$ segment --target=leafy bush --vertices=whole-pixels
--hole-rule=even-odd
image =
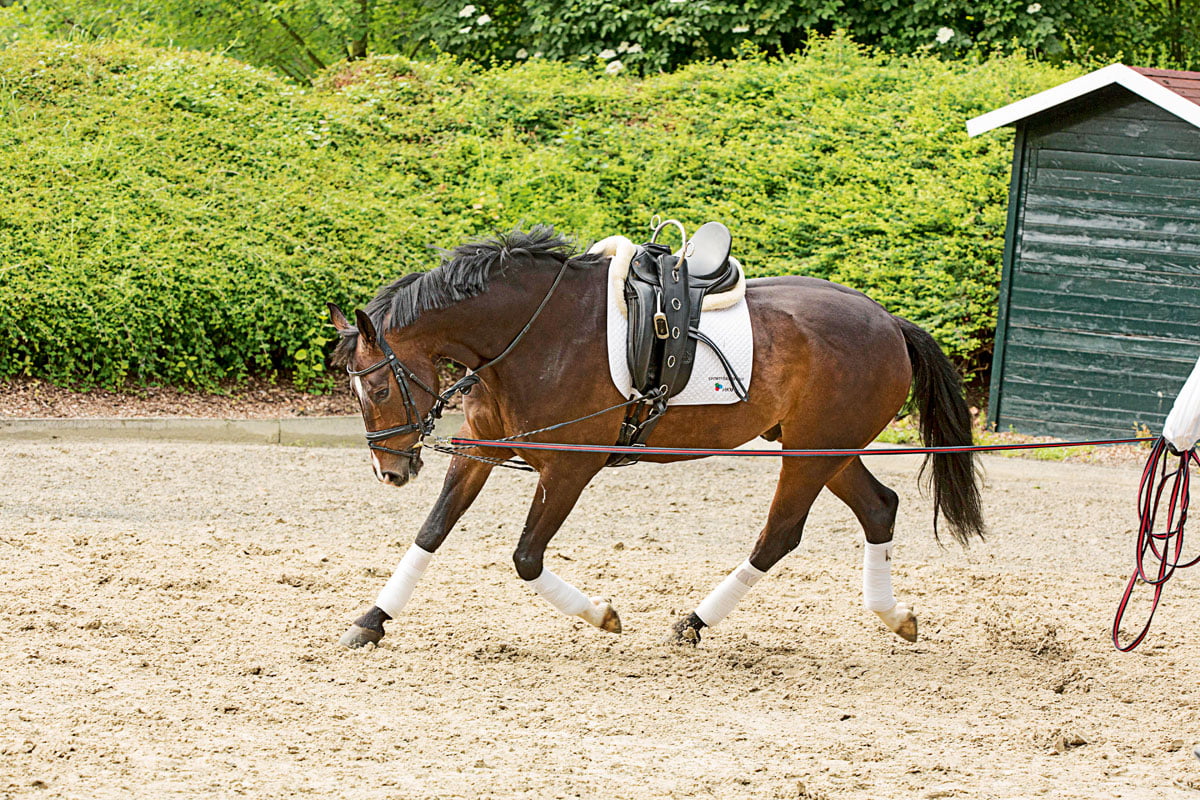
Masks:
[[[619,232],[639,239],[652,212],[664,212],[693,226],[720,218],[734,230],[736,252],[752,275],[804,273],[846,282],[926,327],[967,368],[984,363],[992,341],[1011,141],[1004,134],[966,139],[965,119],[1072,77],[1068,72],[1010,57],[979,65],[873,55],[839,37],[815,42],[808,55],[775,61],[754,55],[641,80],[601,75],[544,62],[486,70],[444,58],[428,64],[390,56],[339,65],[306,90],[261,71],[220,57],[120,44],[25,43],[0,50],[0,243],[0,320],[9,334],[0,344],[0,377],[27,374],[86,385],[164,382],[200,387],[248,375],[287,372],[302,386],[321,387],[329,337],[323,308],[328,299],[353,308],[398,274],[436,264],[429,247],[542,221],[587,240]]]

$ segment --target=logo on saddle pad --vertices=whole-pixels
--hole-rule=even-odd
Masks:
[[[734,388],[730,385],[726,376],[710,376],[706,379],[712,383],[715,392],[733,392]]]

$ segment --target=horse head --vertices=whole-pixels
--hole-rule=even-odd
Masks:
[[[341,309],[331,303],[329,307],[331,320],[342,339],[340,361],[345,365],[362,412],[375,475],[380,481],[393,486],[401,486],[417,475],[422,465],[420,450],[422,437],[431,430],[430,412],[437,398],[437,375],[433,357],[411,337],[396,336],[390,341],[382,334],[364,311],[357,309],[355,325],[350,323]]]

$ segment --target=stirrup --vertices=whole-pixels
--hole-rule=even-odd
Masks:
[[[656,243],[657,237],[663,228],[670,225],[674,226],[679,230],[681,237],[680,253],[683,258],[689,257],[692,253],[692,242],[688,239],[685,228],[682,223],[674,219],[662,220],[661,215],[656,213],[651,217],[650,227],[653,231],[649,242],[652,244]]]

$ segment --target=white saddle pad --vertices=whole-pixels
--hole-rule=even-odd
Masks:
[[[748,308],[744,294],[744,274],[735,290],[705,299],[704,308],[700,321],[700,330],[718,345],[748,392],[752,390],[753,337]],[[589,252],[611,255],[607,293],[607,345],[610,374],[617,389],[625,397],[633,397],[632,378],[627,364],[626,347],[628,323],[623,287],[636,246],[625,237],[616,236],[597,242]],[[704,342],[697,342],[694,366],[688,383],[682,391],[668,401],[668,405],[700,405],[737,403],[738,398],[731,385],[725,369],[714,352]]]

